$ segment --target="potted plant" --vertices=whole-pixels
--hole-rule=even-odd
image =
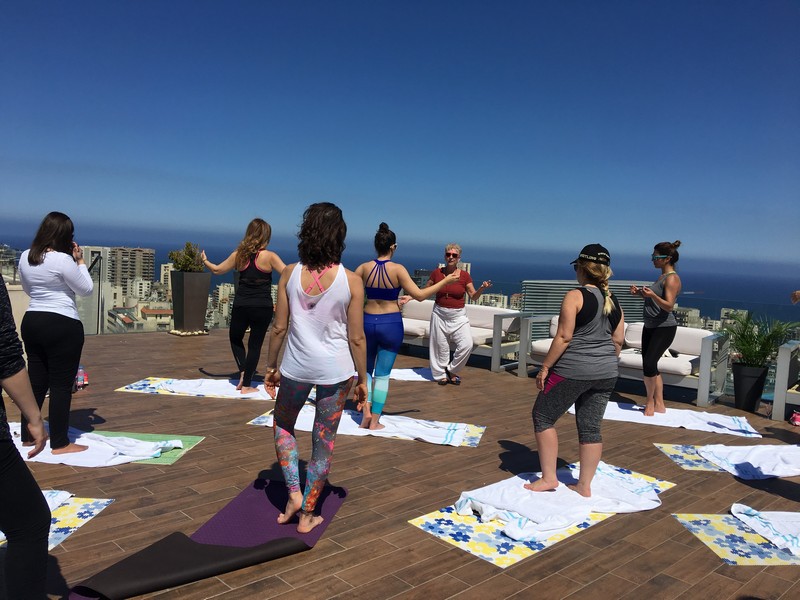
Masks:
[[[789,339],[792,331],[800,324],[793,322],[783,322],[764,318],[754,319],[749,312],[736,312],[731,315],[731,323],[725,327],[730,336],[733,353],[732,367],[734,383],[735,408],[755,413],[762,395],[770,362],[774,357],[779,347]]]
[[[196,244],[186,242],[184,248],[169,252],[168,256],[175,270],[170,273],[171,279],[174,328],[177,332],[196,333],[204,332],[209,290],[211,282],[211,272],[204,272],[200,250]]]

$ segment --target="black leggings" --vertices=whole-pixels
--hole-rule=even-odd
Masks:
[[[643,328],[642,339],[643,371],[644,376],[649,377],[654,377],[660,375],[657,364],[659,360],[670,346],[674,339],[677,331],[677,326],[668,326],[670,327]]]
[[[259,360],[263,342],[273,316],[273,307],[238,307],[234,306],[232,310],[229,336],[232,350],[239,372],[244,374],[241,384],[246,387],[251,387],[253,377]],[[247,327],[250,327],[247,352],[245,350],[243,341]]]
[[[49,388],[50,394],[48,418],[51,450],[67,446],[70,442],[68,437],[69,419],[73,385],[80,362],[84,338],[84,331],[81,321],[53,312],[27,311],[20,326],[28,361],[28,371],[34,396],[40,409]],[[21,420],[22,430],[22,438],[24,442],[32,441],[27,428],[27,421],[23,416]]]
[[[18,600],[41,600],[46,598],[46,578],[48,554],[48,538],[50,526],[50,511],[36,481],[11,440],[0,440],[0,528],[8,539],[4,565],[7,598]]]

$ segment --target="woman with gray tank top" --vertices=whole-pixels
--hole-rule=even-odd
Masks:
[[[583,248],[577,259],[573,262],[579,287],[568,292],[562,301],[557,332],[536,378],[539,391],[532,413],[542,477],[523,486],[534,492],[554,490],[560,485],[556,475],[558,452],[558,439],[554,423],[575,404],[579,444],[580,475],[577,484],[570,487],[583,496],[591,497],[591,483],[602,455],[601,425],[606,406],[618,377],[618,357],[624,338],[624,316],[617,300],[608,289],[608,281],[612,275],[609,252],[599,244],[591,244]]]
[[[643,375],[647,395],[644,416],[653,416],[656,412],[662,413],[666,412],[663,396],[663,381],[658,368],[658,361],[669,348],[675,337],[677,329],[677,320],[672,312],[681,289],[681,280],[675,270],[675,265],[679,259],[678,249],[681,241],[656,243],[651,259],[654,267],[661,270],[661,276],[650,286],[639,287],[632,285],[630,289],[631,294],[643,296],[644,300],[644,326],[642,336]]]

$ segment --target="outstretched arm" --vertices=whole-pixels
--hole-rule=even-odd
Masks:
[[[424,289],[420,289],[409,275],[406,269],[401,265],[397,265],[397,278],[400,285],[407,293],[407,294],[417,301],[421,301],[434,295],[440,291],[444,286],[458,281],[460,276],[455,272],[445,276],[445,278],[437,283],[433,283],[430,279]]]
[[[236,259],[236,251],[232,252],[221,264],[215,264],[208,260],[204,249],[201,253],[202,263],[215,275],[219,275],[224,274],[230,271],[234,268]]]
[[[466,285],[466,289],[467,293],[472,301],[476,301],[482,294],[484,290],[492,286],[491,280],[487,280],[483,281],[482,285],[476,290],[471,282]]]

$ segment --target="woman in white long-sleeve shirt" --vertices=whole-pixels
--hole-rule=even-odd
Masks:
[[[93,283],[83,258],[83,251],[74,240],[74,226],[68,216],[59,212],[51,212],[44,218],[29,249],[21,255],[19,269],[23,288],[30,297],[30,303],[21,324],[21,332],[28,360],[28,370],[35,398],[41,409],[48,389],[50,393],[49,410],[50,444],[53,455],[85,450],[86,446],[71,443],[67,435],[73,384],[80,360],[84,339],[83,326],[79,318],[75,301],[75,295],[88,296],[93,291]],[[22,423],[23,444],[33,445],[24,417]]]

